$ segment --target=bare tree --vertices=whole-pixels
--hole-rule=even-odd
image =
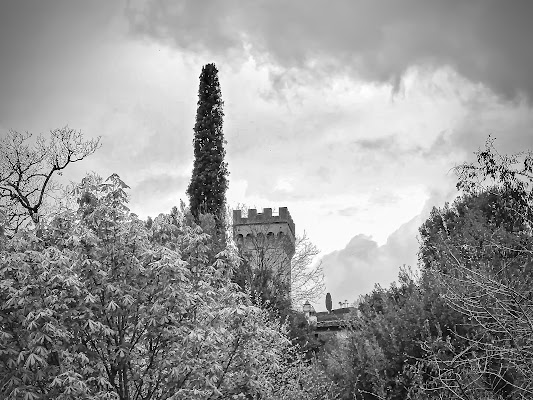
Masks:
[[[272,301],[275,296],[279,298],[290,294],[291,305],[295,309],[302,305],[306,300],[313,301],[319,301],[325,290],[323,271],[320,262],[315,262],[315,258],[319,254],[319,250],[310,240],[305,233],[301,236],[296,236],[293,241],[286,235],[276,233],[275,224],[264,223],[260,224],[247,225],[248,235],[236,240],[238,249],[242,259],[241,269],[238,273],[241,286],[249,285],[253,291],[261,291],[265,300]]]
[[[19,132],[11,130],[6,137],[0,140],[0,216],[3,226],[2,230],[7,233],[15,233],[23,226],[31,222],[37,224],[40,219],[40,211],[50,195],[61,187],[53,179],[54,174],[61,175],[63,171],[68,165],[82,160],[96,151],[100,144],[100,138],[84,140],[82,133],[66,126],[62,128],[51,130],[48,141],[41,135],[37,136],[36,140],[32,141],[32,134]]]
[[[511,266],[507,261],[500,271],[494,272],[489,266],[481,265],[477,268],[467,268],[458,261],[453,274],[434,272],[443,288],[443,294],[448,303],[456,310],[465,315],[471,329],[467,335],[455,335],[465,346],[460,348],[454,347],[450,341],[439,340],[426,346],[432,365],[436,371],[440,386],[455,394],[457,398],[472,399],[491,393],[502,399],[530,399],[533,395],[533,328],[533,291],[531,274],[528,270],[531,266],[524,263],[522,271],[516,271],[516,266]],[[519,273],[519,279],[508,274],[509,270]]]
[[[313,244],[304,232],[303,236],[297,236],[295,244],[295,253],[291,262],[291,294],[293,305],[301,305],[306,301],[318,302],[322,297],[325,291],[324,276],[321,261],[315,261],[319,251],[317,247]]]
[[[484,225],[483,240],[467,238],[468,234],[456,241],[445,239],[439,245],[442,251],[443,262],[431,270],[442,288],[442,295],[451,307],[465,316],[466,334],[457,334],[455,344],[442,338],[425,344],[435,379],[433,390],[445,389],[456,399],[533,399],[533,281],[533,236],[532,232],[533,202],[533,154],[529,151],[513,155],[500,155],[493,145],[493,139],[489,138],[484,149],[476,153],[478,159],[473,163],[466,163],[456,168],[459,179],[458,187],[470,195],[489,193],[499,198],[499,202],[492,205],[493,216],[489,224]],[[482,227],[480,220],[473,218],[469,226]]]

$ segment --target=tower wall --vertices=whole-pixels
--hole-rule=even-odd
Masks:
[[[272,215],[272,208],[264,208],[262,213],[257,213],[257,209],[248,209],[248,217],[242,217],[242,210],[233,210],[233,217],[234,235],[235,233],[235,229],[239,230],[241,228],[245,226],[256,225],[275,225],[286,226],[285,229],[291,233],[293,240],[295,237],[295,225],[289,212],[287,207],[280,207],[277,217]]]
[[[278,215],[272,215],[272,208],[264,208],[262,213],[258,213],[256,209],[249,209],[247,217],[242,217],[242,210],[233,210],[233,237],[242,254],[247,255],[252,265],[256,267],[269,268],[286,283],[289,291],[288,295],[290,298],[291,268],[291,260],[295,251],[295,225],[287,207],[280,207]]]

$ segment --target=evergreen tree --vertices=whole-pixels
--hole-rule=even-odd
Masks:
[[[117,400],[140,399],[150,400],[175,399],[260,399],[264,400],[333,399],[335,387],[316,365],[305,361],[288,339],[286,327],[237,291],[226,271],[235,268],[236,257],[220,257],[215,264],[208,259],[210,236],[194,225],[190,226],[185,207],[155,217],[149,227],[128,209],[128,186],[115,174],[104,180],[93,173],[74,186],[72,193],[77,199],[77,209],[67,207],[40,220],[41,233],[22,227],[17,234],[0,240],[0,399],[56,399]]]
[[[195,127],[194,148],[194,154],[195,158],[192,177],[187,192],[189,196],[191,211],[198,223],[200,214],[210,214],[214,216],[218,233],[223,232],[224,226],[225,204],[225,194],[228,186],[227,177],[228,173],[227,164],[224,160],[225,155],[223,129],[223,104],[218,77],[218,70],[214,64],[208,64],[203,67],[200,77],[199,96]]]
[[[328,292],[326,295],[326,307],[329,313],[330,312],[332,311],[332,298],[330,293]]]

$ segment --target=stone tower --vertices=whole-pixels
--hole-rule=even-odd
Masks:
[[[233,210],[233,237],[242,254],[247,257],[254,268],[268,268],[285,283],[288,298],[290,298],[291,268],[291,260],[295,251],[295,226],[287,207],[280,207],[278,215],[272,215],[272,208],[264,208],[262,213],[257,213],[257,209],[249,209],[247,218],[242,216],[241,210]]]

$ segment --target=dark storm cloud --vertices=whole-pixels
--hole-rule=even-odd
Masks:
[[[53,96],[60,82],[68,81],[73,87],[80,77],[77,71],[72,71],[70,67],[81,59],[90,58],[93,45],[100,43],[102,32],[107,30],[113,15],[121,8],[119,3],[102,1],[86,2],[73,0],[37,1],[20,0],[3,2],[0,13],[0,91],[3,95],[0,99],[0,118],[2,118],[15,108],[22,107],[29,109],[38,106],[29,94],[36,88],[48,94],[49,98]],[[58,75],[67,75],[67,78],[58,79]]]
[[[533,68],[533,52],[529,50],[533,29],[530,19],[533,14],[533,1],[519,0],[511,2],[492,0],[451,1],[425,0],[385,1],[381,0],[341,0],[326,2],[315,0],[271,1],[207,1],[189,0],[177,2],[165,0],[156,0],[142,6],[128,4],[127,13],[134,32],[170,41],[179,48],[209,52],[220,56],[230,50],[241,51],[247,44],[258,60],[274,61],[282,67],[303,70],[314,69],[316,73],[331,72],[352,72],[365,79],[397,83],[403,72],[412,65],[450,65],[470,80],[483,83],[507,97],[512,97],[521,92],[533,97],[533,79],[530,72]]]
[[[454,134],[450,138],[453,143],[459,147],[476,151],[483,147],[489,135],[496,140],[494,144],[500,153],[505,154],[517,153],[526,149],[533,149],[533,137],[532,133],[533,125],[533,114],[530,107],[526,103],[512,109],[506,108],[506,103],[499,103],[491,104],[488,102],[484,102],[475,108],[456,126]]]

